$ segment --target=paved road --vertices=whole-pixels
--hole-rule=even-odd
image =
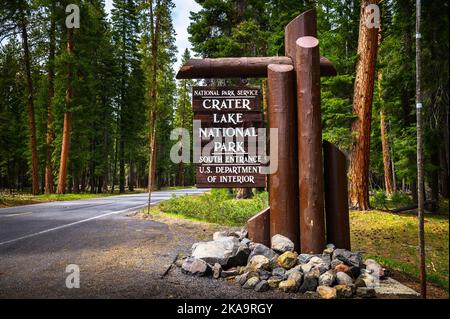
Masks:
[[[165,251],[169,244],[168,238],[177,239],[177,235],[170,237],[168,225],[150,220],[144,220],[127,216],[130,212],[146,205],[148,196],[144,193],[82,200],[45,203],[0,209],[0,298],[22,298],[99,297],[123,297],[143,290],[135,287],[146,282],[150,277],[142,272],[157,273],[173,260],[173,256],[168,254],[161,256],[161,250]],[[70,290],[65,287],[66,267],[70,264],[80,265],[84,288]],[[152,205],[177,195],[198,194],[206,191],[197,189],[184,189],[182,190],[160,191],[152,193]],[[159,263],[155,271],[149,268],[156,256]],[[134,281],[133,288],[128,285]]]
[[[0,257],[2,246],[29,238],[43,235],[47,233],[57,231],[64,237],[64,229],[70,227],[83,223],[98,219],[107,219],[118,214],[125,214],[129,211],[143,207],[147,204],[148,198],[148,194],[142,193],[143,194],[124,195],[82,200],[54,202],[13,207],[0,209]],[[161,201],[169,199],[173,196],[180,196],[188,194],[199,194],[205,191],[205,189],[178,189],[180,190],[158,191],[152,194],[151,204],[153,205]]]

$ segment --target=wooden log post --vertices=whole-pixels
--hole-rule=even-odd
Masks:
[[[278,167],[277,171],[269,176],[269,199],[271,212],[270,217],[270,238],[277,234],[280,234],[287,237],[293,241],[297,252],[299,248],[299,230],[298,226],[299,222],[298,209],[298,161],[294,160],[297,155],[297,133],[295,103],[295,91],[294,68],[290,65],[272,64],[268,66],[268,100],[269,128],[278,128],[278,154],[271,154],[272,159],[274,155],[278,157]]]
[[[326,222],[327,242],[332,243],[337,247],[351,250],[348,196],[347,164],[345,155],[333,144],[327,141],[323,141],[324,171],[325,210],[326,214]]]
[[[298,151],[300,171],[299,175],[300,213],[300,240],[302,253],[321,253],[325,245],[325,233],[323,177],[322,138],[320,99],[320,67],[319,42],[316,37],[306,36],[297,40],[296,60],[298,127],[299,147]]]

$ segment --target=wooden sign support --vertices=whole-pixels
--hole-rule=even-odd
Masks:
[[[271,237],[276,234],[281,234],[291,239],[295,244],[296,248],[305,253],[321,253],[326,242],[331,242],[342,248],[350,248],[347,183],[345,157],[335,146],[328,142],[324,142],[325,166],[322,151],[321,117],[320,110],[320,76],[336,76],[336,71],[328,59],[319,56],[319,42],[317,38],[317,19],[315,10],[309,10],[298,16],[285,27],[285,57],[253,57],[206,59],[192,59],[182,66],[177,75],[177,79],[190,78],[229,78],[268,77],[268,102],[269,124],[271,128],[278,128],[278,154],[270,154],[278,157],[278,170],[269,176],[269,193],[270,207],[256,215],[247,222],[249,238],[255,241],[269,245]]]

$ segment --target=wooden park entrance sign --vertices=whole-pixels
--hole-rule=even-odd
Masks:
[[[237,87],[193,87],[193,103],[194,121],[200,121],[200,126],[194,125],[194,137],[200,141],[200,145],[195,146],[196,150],[197,174],[197,187],[238,187],[242,188],[265,187],[265,175],[261,172],[262,158],[255,152],[248,152],[252,145],[256,151],[259,130],[263,125],[263,120],[261,112],[260,93],[259,88]]]
[[[270,128],[278,128],[278,143],[277,154],[270,154],[278,157],[278,169],[269,175],[269,201],[270,207],[251,218],[247,223],[250,240],[269,245],[272,235],[281,234],[291,239],[301,253],[321,253],[326,243],[332,243],[341,248],[350,249],[346,160],[345,155],[332,144],[326,141],[322,142],[320,94],[320,76],[330,76],[337,75],[334,67],[326,58],[320,57],[317,36],[317,19],[315,10],[310,10],[298,16],[285,27],[285,57],[252,57],[205,59],[192,59],[183,65],[177,75],[177,79],[239,78],[268,77],[268,120]],[[209,128],[220,127],[219,119],[225,119],[224,126],[230,127],[231,120],[236,118],[236,113],[242,114],[241,123],[233,123],[233,127],[257,126],[260,121],[256,112],[256,102],[250,110],[236,109],[237,101],[231,95],[237,93],[238,88],[217,88],[217,100],[227,99],[236,107],[226,110],[216,110],[210,112],[202,106],[208,94],[195,94],[196,90],[206,90],[198,87],[193,92],[193,105],[196,119],[201,119]],[[205,170],[209,166],[201,164],[199,170],[203,167],[198,186],[237,187],[259,187],[259,179],[253,183],[208,183],[207,177],[218,173]],[[212,101],[208,101],[206,107],[211,107]],[[227,153],[224,146],[221,153]],[[235,114],[231,118],[226,114]],[[237,153],[235,148],[231,153]]]

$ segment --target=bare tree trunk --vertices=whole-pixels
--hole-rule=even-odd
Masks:
[[[390,145],[385,118],[384,110],[380,110],[380,118],[381,136],[382,146],[383,162],[384,168],[385,190],[388,195],[392,195],[393,191],[394,191],[392,179],[393,175],[390,156]]]
[[[420,267],[421,293],[422,298],[426,299],[426,281],[425,246],[424,214],[424,174],[423,151],[422,111],[421,76],[421,43],[420,39],[421,21],[421,0],[416,0],[416,106],[417,128],[417,180],[418,214],[419,226],[418,233],[419,247]]]
[[[349,192],[350,207],[361,210],[369,210],[369,180],[368,175],[369,171],[370,151],[371,117],[373,95],[375,68],[378,44],[378,28],[370,28],[365,24],[370,12],[366,11],[366,6],[370,4],[377,4],[379,0],[362,0],[361,7],[358,47],[358,59],[356,67],[356,75],[354,89],[353,112],[357,117],[352,126],[352,130],[354,137],[352,149],[350,157],[349,178],[350,183]]]
[[[55,1],[52,1],[51,6],[51,22],[49,36],[49,47],[48,70],[48,92],[47,113],[46,136],[46,156],[45,179],[45,193],[50,194],[54,192],[53,170],[52,159],[54,137],[53,116],[53,108],[54,86],[54,82],[55,68],[54,64],[55,58],[55,39],[56,21],[55,14],[56,6]]]
[[[73,96],[73,92],[72,83],[73,79],[72,60],[68,65],[68,70],[67,74],[68,84],[66,91],[66,109],[64,113],[63,136],[62,141],[61,156],[59,173],[57,193],[60,194],[64,194],[66,190],[67,168],[68,159],[69,155],[70,139],[71,123],[71,115],[70,111],[72,103]],[[72,58],[74,50],[73,35],[73,28],[68,29],[67,50],[69,57]]]
[[[32,194],[35,195],[39,193],[39,178],[38,174],[39,170],[38,165],[37,149],[36,134],[35,113],[34,106],[33,83],[31,72],[31,68],[30,55],[28,41],[27,23],[24,10],[22,14],[20,25],[21,29],[22,45],[24,53],[24,61],[27,84],[27,90],[28,94],[27,101],[28,110],[29,130],[30,141],[32,161]]]
[[[158,49],[160,25],[160,0],[156,0],[155,13],[153,9],[153,0],[150,0],[150,27],[151,49],[152,58],[151,71],[151,78],[149,118],[149,164],[148,187],[148,212],[150,211],[151,199],[151,194],[155,179],[156,139],[157,111],[157,84],[158,58]]]

